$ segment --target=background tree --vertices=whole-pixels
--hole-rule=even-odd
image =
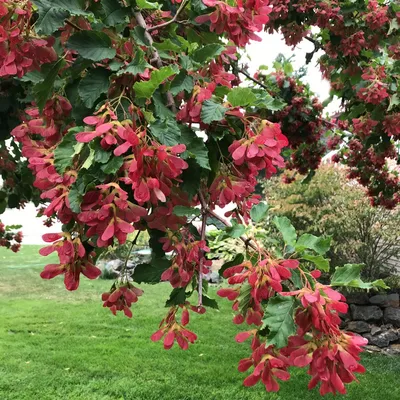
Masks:
[[[398,245],[400,214],[399,209],[389,210],[382,207],[373,207],[358,184],[347,180],[345,171],[328,165],[319,168],[312,180],[307,184],[302,183],[302,177],[298,177],[294,182],[288,185],[279,178],[272,179],[265,186],[265,194],[275,214],[287,216],[299,232],[332,237],[331,249],[328,254],[331,261],[331,268],[342,265],[347,262],[366,264],[362,275],[369,280],[389,275],[393,267],[389,262],[400,258],[400,249]]]

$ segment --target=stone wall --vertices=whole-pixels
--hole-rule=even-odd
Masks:
[[[400,346],[400,312],[399,293],[385,294],[376,294],[372,295],[361,293],[351,293],[345,294],[349,307],[348,313],[341,315],[342,319],[342,327],[347,330],[361,335],[368,339],[369,345],[376,346],[380,348],[390,348],[398,350]]]

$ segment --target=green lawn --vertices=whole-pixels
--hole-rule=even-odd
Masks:
[[[111,281],[89,281],[84,278],[78,292],[70,293],[63,289],[62,278],[49,281],[40,280],[39,273],[45,259],[37,255],[38,246],[26,246],[17,255],[0,248],[0,400],[43,400],[52,399],[113,400],[117,399],[152,400],[210,400],[215,399],[240,400],[270,399],[295,400],[304,398],[308,400],[321,399],[317,391],[308,392],[306,388],[308,377],[304,371],[294,371],[291,381],[283,385],[279,394],[268,394],[260,384],[252,388],[243,388],[242,383],[244,375],[237,372],[237,361],[249,354],[248,344],[237,344],[233,337],[241,329],[231,323],[230,304],[226,301],[220,301],[221,311],[209,310],[205,315],[192,317],[190,326],[198,335],[199,341],[185,352],[175,347],[169,351],[164,351],[160,343],[152,343],[148,338],[157,328],[159,322],[166,310],[163,306],[170,289],[167,284],[154,286],[142,285],[145,294],[133,308],[134,316],[132,320],[119,316],[115,317],[107,310],[101,307],[100,294],[111,286]],[[363,360],[369,372],[360,377],[360,384],[350,384],[347,398],[357,400],[400,399],[400,358],[366,354]]]

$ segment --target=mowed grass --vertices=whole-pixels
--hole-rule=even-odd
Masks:
[[[45,261],[51,261],[51,257],[44,259],[37,254],[38,246],[26,246],[17,255],[0,248],[0,400],[43,400],[52,399],[113,400],[117,399],[142,400],[211,400],[215,399],[240,400],[273,399],[292,400],[303,399],[312,400],[321,398],[317,391],[308,392],[307,387],[308,377],[305,371],[293,370],[292,379],[283,385],[280,393],[266,393],[262,385],[246,389],[241,385],[245,375],[237,372],[237,362],[250,353],[248,344],[237,344],[233,338],[240,328],[231,323],[232,316],[229,302],[220,300],[220,311],[209,310],[205,315],[191,317],[190,327],[198,334],[198,342],[185,352],[175,347],[169,351],[163,350],[161,343],[152,343],[149,339],[166,311],[164,304],[170,290],[168,283],[155,286],[142,285],[145,294],[133,308],[134,316],[132,320],[119,316],[115,317],[101,305],[100,294],[111,286],[111,281],[82,279],[79,290],[72,293],[65,291],[61,277],[50,281],[41,280],[39,274]],[[346,398],[355,400],[400,399],[400,357],[364,354],[363,361],[369,372],[360,377],[360,384],[350,384]],[[211,289],[211,295],[215,295],[215,289]]]

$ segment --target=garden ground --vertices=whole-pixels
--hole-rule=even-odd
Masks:
[[[133,320],[120,316],[115,317],[103,307],[99,296],[111,286],[111,281],[89,281],[84,278],[78,291],[70,293],[65,290],[60,277],[50,281],[42,281],[39,274],[46,260],[37,254],[39,246],[25,246],[18,255],[0,248],[0,400],[53,400],[57,399],[102,400],[226,400],[295,400],[305,398],[312,400],[321,398],[317,391],[307,392],[308,377],[305,371],[294,370],[291,381],[283,384],[280,393],[268,394],[261,385],[246,389],[241,384],[245,375],[237,372],[237,362],[249,353],[248,344],[237,344],[233,338],[241,328],[232,324],[230,306],[226,300],[219,300],[220,311],[210,310],[204,315],[192,317],[190,327],[199,335],[198,343],[185,352],[175,347],[169,351],[164,351],[161,343],[152,343],[148,338],[156,329],[166,310],[163,306],[170,290],[167,283],[155,286],[141,285],[146,294],[133,307]],[[347,399],[356,400],[400,400],[400,357],[393,357],[365,354],[362,360],[368,372],[360,377],[360,384],[354,383],[349,386]],[[211,295],[215,295],[215,290],[211,289]]]

